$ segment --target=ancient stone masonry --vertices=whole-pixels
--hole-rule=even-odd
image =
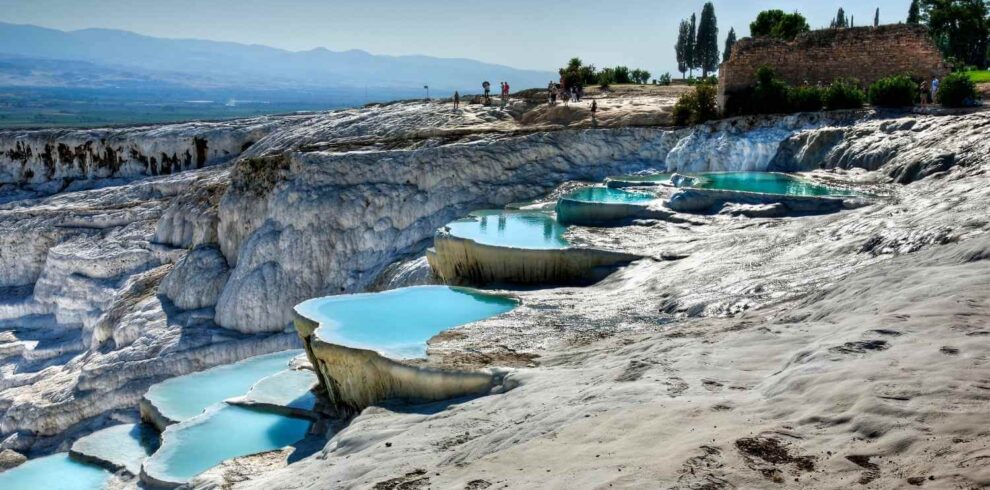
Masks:
[[[909,25],[888,25],[886,26],[819,30],[800,35],[790,42],[768,38],[746,38],[738,41],[729,60],[722,64],[720,71],[720,97],[727,97],[755,84],[755,73],[762,66],[772,67],[780,78],[793,85],[827,83],[840,78],[854,79],[864,86],[884,77],[906,74],[919,79],[945,75],[949,71],[938,49],[929,38],[925,27]]]

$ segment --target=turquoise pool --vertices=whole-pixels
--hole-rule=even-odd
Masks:
[[[568,193],[564,197],[568,199],[584,202],[618,204],[639,204],[648,202],[656,199],[656,197],[650,194],[637,192],[632,192],[605,187],[596,186],[582,188]]]
[[[286,369],[288,362],[303,351],[293,350],[250,358],[240,362],[216,367],[195,373],[170,379],[152,386],[144,396],[157,407],[161,414],[175,421],[183,421],[200,414],[208,407],[227,399],[245,395],[254,384],[261,379]]]
[[[566,227],[561,225],[549,214],[538,212],[495,210],[476,211],[467,218],[451,222],[447,226],[453,236],[472,240],[478,243],[496,246],[532,249],[565,249],[570,245],[563,237]]]
[[[242,408],[221,403],[211,407],[204,413],[180,424],[169,427],[163,435],[162,447],[144,464],[144,471],[150,476],[158,480],[172,482],[184,482],[228,459],[281,448],[303,439],[307,433],[310,423],[306,420]]]
[[[31,460],[13,469],[0,473],[0,489],[7,490],[38,490],[42,489],[59,490],[99,490],[103,488],[112,474],[97,466],[72,460],[66,452]]]
[[[694,186],[699,188],[763,193],[800,196],[848,196],[854,194],[846,189],[830,187],[786,174],[762,172],[728,172],[726,173],[709,173],[697,175],[698,183]]]
[[[386,291],[381,293],[344,295],[309,300],[295,307],[298,313],[317,322],[321,325],[314,334],[321,340],[350,347],[374,350],[386,356],[401,359],[420,358],[426,354],[426,341],[443,330],[492,317],[511,310],[517,305],[517,301],[507,297],[479,293],[469,289],[440,286],[420,286]]]

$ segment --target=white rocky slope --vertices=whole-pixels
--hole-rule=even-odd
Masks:
[[[86,129],[0,130],[0,195],[0,202],[21,198],[47,195],[68,190],[78,190],[111,183],[120,183],[140,177],[165,175],[233,160],[260,139],[282,126],[302,122],[312,116],[287,116],[283,117],[264,117],[226,122],[209,123],[205,122],[115,129]]]
[[[430,353],[441,361],[521,366],[508,379],[519,386],[505,394],[424,406],[394,405],[366,409],[331,439],[322,453],[275,471],[284,454],[254,474],[248,466],[200,480],[198,487],[307,489],[326,488],[859,488],[990,488],[990,434],[985,430],[990,407],[990,187],[990,141],[982,135],[990,117],[980,114],[954,117],[910,117],[888,122],[864,121],[841,130],[856,139],[835,141],[818,152],[828,154],[853,146],[886,149],[886,164],[871,156],[875,172],[840,170],[821,175],[848,182],[869,182],[882,196],[866,208],[825,216],[756,220],[725,215],[694,217],[690,223],[645,222],[625,228],[574,230],[571,239],[597,245],[610,244],[648,255],[685,256],[679,261],[643,261],[592,287],[519,292],[524,304],[505,316],[465,327],[433,339]],[[953,163],[903,186],[889,180],[951,153]],[[810,140],[835,128],[801,131],[790,140]]]
[[[784,158],[776,151],[781,141],[796,141],[810,133],[845,128],[862,140],[882,141],[892,137],[872,120],[855,121],[858,115],[802,116],[731,121],[685,130],[634,128],[545,132],[513,136],[498,125],[510,124],[498,110],[473,107],[461,114],[429,114],[445,108],[396,105],[284,120],[231,167],[218,166],[136,181],[86,182],[78,187],[117,185],[26,200],[18,189],[4,188],[7,204],[0,205],[0,331],[0,436],[3,447],[43,451],[114,416],[131,417],[139,396],[152,381],[296,345],[294,334],[285,330],[289,310],[296,301],[320,294],[358,290],[375,284],[375,277],[398,259],[421,252],[436,227],[475,208],[538,197],[568,179],[598,179],[612,173],[659,166],[682,171],[764,169]],[[888,152],[915,151],[921,156],[945,146],[958,152],[957,168],[986,147],[953,143],[955,134],[978,134],[988,118],[977,116],[919,119],[953,123],[953,133],[938,133],[943,124],[927,123],[927,131],[899,130],[900,145]],[[549,336],[535,328],[511,329],[518,355],[502,342],[482,343],[478,359],[515,361],[571,342],[571,335]],[[600,242],[612,248],[656,249],[657,229],[636,228],[576,238]],[[877,247],[923,247],[946,239],[943,232],[897,230],[877,233]],[[489,120],[455,136],[422,134],[420,124],[461,125],[464,119]],[[678,312],[680,301],[664,305],[676,315],[716,314],[724,308],[706,299],[705,305]],[[603,310],[601,319],[575,329],[584,338],[600,337],[612,310]],[[729,221],[733,225],[705,224],[731,236],[754,226],[748,221]],[[701,280],[695,290],[718,296],[720,288]],[[703,243],[693,233],[669,235],[687,243]],[[366,134],[373,136],[354,146],[333,144]],[[565,323],[546,316],[539,324],[556,329]],[[755,241],[752,250],[766,253],[777,249]],[[873,173],[851,177],[864,180],[886,178]],[[746,262],[728,248],[725,256]],[[719,270],[724,281],[736,277]],[[356,146],[363,151],[333,151]]]

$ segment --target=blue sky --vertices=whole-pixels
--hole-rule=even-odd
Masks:
[[[648,69],[656,74],[677,69],[672,49],[679,20],[701,10],[702,0],[567,0],[563,1],[509,0],[488,1],[414,0],[0,0],[0,21],[33,24],[65,30],[99,27],[122,29],[159,37],[207,39],[261,44],[293,50],[304,50],[322,46],[335,51],[356,48],[379,54],[422,54],[445,57],[465,57],[522,68],[553,69],[574,55],[599,66],[621,64]],[[826,26],[839,6],[855,16],[857,25],[871,24],[875,8],[881,8],[881,23],[895,23],[905,18],[910,0],[832,1],[758,0],[754,1],[724,0],[714,1],[722,40],[732,25],[741,37],[748,34],[748,24],[760,10],[771,8],[804,12],[813,28]]]

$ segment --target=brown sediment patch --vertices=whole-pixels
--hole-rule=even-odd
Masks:
[[[429,488],[429,478],[425,469],[417,469],[402,476],[377,483],[373,486],[373,490],[414,490]]]

